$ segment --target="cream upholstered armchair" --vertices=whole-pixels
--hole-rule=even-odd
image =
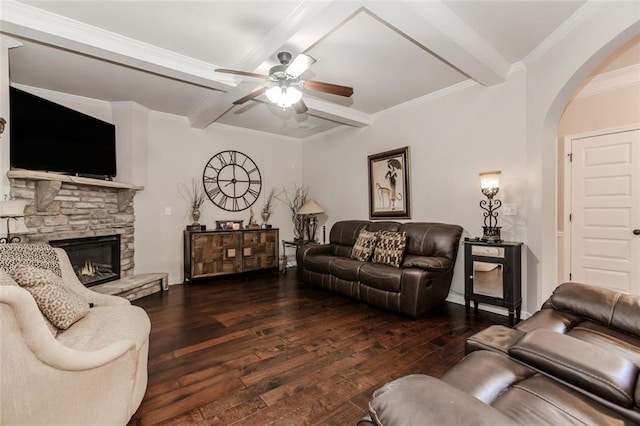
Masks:
[[[51,249],[48,253],[57,257],[64,285],[74,290],[93,305],[84,316],[65,330],[49,327],[32,294],[16,284],[7,273],[0,271],[0,386],[0,424],[125,425],[142,402],[147,383],[148,342],[150,330],[150,320],[141,308],[133,306],[125,299],[96,293],[84,287],[77,278],[63,249]],[[30,263],[29,256],[24,257],[24,250],[38,245],[21,244],[18,251],[14,243],[0,246],[0,269],[10,273],[15,264]]]

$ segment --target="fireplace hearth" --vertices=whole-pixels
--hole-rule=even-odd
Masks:
[[[73,268],[81,283],[87,287],[119,279],[120,277],[120,234],[113,235],[57,240],[49,241],[49,244],[54,247],[64,248],[71,262]]]

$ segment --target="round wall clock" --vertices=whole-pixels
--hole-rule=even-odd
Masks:
[[[209,160],[204,169],[203,182],[205,190],[210,200],[217,206],[228,211],[241,211],[247,209],[255,203],[261,191],[262,181],[259,169],[252,159],[239,151],[229,150],[217,153]]]

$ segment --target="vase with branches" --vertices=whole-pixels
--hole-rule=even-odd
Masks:
[[[294,225],[294,234],[295,240],[304,240],[305,222],[304,217],[297,213],[302,206],[306,203],[308,194],[308,187],[302,186],[298,187],[295,183],[292,189],[283,188],[282,192],[276,198],[288,205],[292,215],[292,221]]]
[[[270,217],[273,212],[274,205],[274,201],[276,200],[277,195],[275,187],[272,187],[268,195],[265,200],[265,203],[261,211],[261,216],[263,221],[262,228],[268,228],[268,222]]]
[[[198,179],[192,178],[190,185],[179,183],[180,195],[189,203],[189,207],[193,222],[192,226],[199,226],[199,219],[201,215],[200,209],[206,198],[204,188]]]

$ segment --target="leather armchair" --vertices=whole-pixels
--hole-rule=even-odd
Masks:
[[[413,420],[412,413],[419,413],[425,419],[434,418],[436,424],[482,424],[487,418],[502,415],[507,417],[495,424],[640,424],[640,296],[578,283],[564,283],[559,286],[539,311],[512,329],[502,326],[492,326],[469,338],[465,349],[468,356],[438,379],[426,376],[409,376],[395,380],[374,393],[368,416],[361,421],[360,425],[416,425],[429,423]],[[405,396],[419,390],[420,397],[411,399]],[[484,402],[484,407],[478,407],[474,399]],[[395,403],[393,407],[386,402],[393,399]]]

